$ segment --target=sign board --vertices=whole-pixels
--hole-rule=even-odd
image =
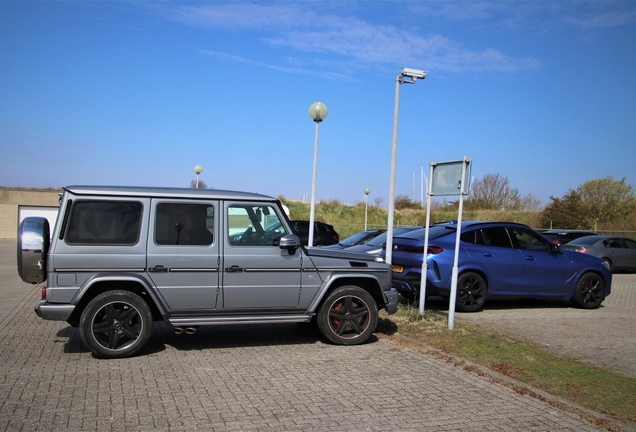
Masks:
[[[470,160],[465,158],[464,160],[436,163],[431,163],[432,172],[431,177],[431,195],[440,196],[450,196],[467,195],[470,189],[470,171],[471,167]],[[465,181],[462,181],[462,174],[464,174]],[[466,164],[466,168],[464,171],[464,164]]]

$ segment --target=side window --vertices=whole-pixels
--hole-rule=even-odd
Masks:
[[[630,249],[636,249],[636,241],[630,239],[624,238],[623,241],[624,242],[626,247]]]
[[[487,246],[504,247],[508,248],[512,248],[511,240],[505,227],[493,227],[491,228],[486,228],[481,230],[483,237],[483,244]]]
[[[73,203],[68,223],[68,228],[65,236],[67,244],[74,245],[136,245],[139,239],[143,206],[140,202],[112,201],[100,201],[78,200]]]
[[[155,243],[158,245],[211,245],[214,240],[214,207],[209,204],[167,203],[159,203],[157,207],[155,221]]]
[[[228,208],[228,237],[230,245],[235,246],[277,246],[280,238],[288,233],[287,232],[273,206],[249,205],[233,205]]]
[[[483,235],[482,230],[474,230],[466,232],[461,234],[460,239],[461,241],[474,244],[485,245],[485,240]]]
[[[612,238],[613,239],[608,239],[603,241],[603,245],[604,244],[606,248],[623,248],[623,246],[621,243],[620,239]]]
[[[544,252],[549,252],[551,251],[549,242],[542,237],[533,233],[529,231],[517,228],[511,227],[510,231],[517,244],[520,249]]]

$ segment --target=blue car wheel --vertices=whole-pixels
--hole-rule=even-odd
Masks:
[[[487,295],[487,285],[484,279],[479,274],[471,272],[462,273],[458,278],[457,289],[456,310],[463,312],[476,312],[483,309]]]
[[[605,289],[605,284],[602,278],[597,273],[588,272],[581,277],[577,283],[575,290],[571,299],[572,303],[577,307],[585,309],[593,309],[598,308],[604,299]]]

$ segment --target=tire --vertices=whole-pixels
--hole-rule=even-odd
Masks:
[[[571,300],[576,307],[584,309],[595,309],[599,307],[603,301],[605,296],[605,283],[601,276],[595,273],[589,272],[583,275],[578,281]]]
[[[484,279],[479,274],[471,272],[462,273],[458,278],[457,285],[456,310],[462,312],[477,312],[483,309],[487,295],[487,285]]]
[[[18,272],[22,280],[27,283],[36,284],[40,283],[46,280],[47,274],[47,256],[49,248],[50,236],[50,227],[47,219],[42,217],[26,217],[20,224],[18,228],[17,259]]]
[[[135,354],[145,347],[151,335],[152,323],[152,314],[146,302],[137,295],[128,291],[116,290],[103,293],[91,300],[82,313],[79,327],[82,340],[87,347],[98,357],[111,359],[129,357]]]
[[[360,344],[368,340],[375,330],[378,318],[378,310],[376,302],[368,292],[358,286],[343,286],[330,293],[324,301],[317,314],[317,324],[322,335],[332,343],[340,345],[353,345]]]

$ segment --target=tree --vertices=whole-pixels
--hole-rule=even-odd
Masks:
[[[466,200],[464,204],[467,209],[474,210],[491,210],[489,209],[517,210],[521,209],[523,202],[518,189],[510,186],[508,177],[502,176],[498,173],[487,173],[481,180],[477,180],[472,183],[470,196]]]
[[[398,195],[394,200],[394,207],[396,210],[411,209],[420,209],[422,208],[420,203],[411,199],[406,195]]]
[[[381,207],[382,204],[384,200],[382,197],[378,196],[376,198],[375,196],[374,202],[375,206],[380,207]]]
[[[624,176],[621,181],[616,181],[610,176],[586,182],[577,188],[577,192],[585,206],[587,214],[587,219],[592,223],[613,221],[625,217],[633,211],[636,207],[636,199],[633,192],[633,187],[626,183],[626,179]]]
[[[543,211],[541,219],[543,224],[565,229],[594,229],[598,223],[611,222],[625,217],[636,209],[636,198],[633,192],[633,187],[627,184],[625,177],[619,182],[608,176],[604,178],[595,179],[579,185],[576,190],[571,190],[562,198],[549,197],[553,201]]]
[[[209,189],[213,189],[213,187],[208,187],[208,185],[202,180],[198,180],[198,184],[198,188],[202,189],[209,188]],[[194,179],[190,181],[190,188],[197,188],[197,180],[195,179]]]

